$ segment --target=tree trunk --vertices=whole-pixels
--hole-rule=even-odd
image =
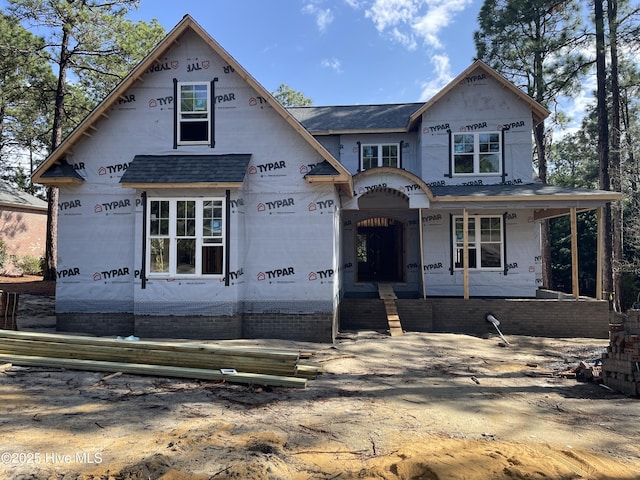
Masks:
[[[608,14],[609,35],[611,70],[611,100],[612,104],[611,115],[611,146],[609,172],[610,172],[611,189],[616,192],[621,192],[621,155],[620,146],[621,142],[620,95],[618,66],[617,11],[617,0],[608,0],[607,4]],[[623,258],[623,209],[620,201],[612,203],[611,207],[612,215],[612,280],[614,295],[614,310],[621,311]]]
[[[610,190],[609,161],[609,144],[606,84],[605,42],[603,8],[603,0],[595,0],[596,59],[597,79],[597,106],[599,177],[599,188],[603,190]],[[613,300],[612,266],[611,262],[612,256],[612,234],[611,207],[608,203],[603,210],[604,236],[603,280],[603,287],[608,297]]]
[[[69,52],[68,54],[69,32],[67,28],[63,26],[60,55],[58,80],[55,99],[55,106],[52,132],[51,153],[59,146],[62,141],[62,127],[64,116],[64,106],[66,90],[66,75],[68,64]],[[58,203],[59,193],[57,187],[48,187],[47,192],[48,209],[46,244],[44,272],[43,271],[44,280],[56,280],[57,264],[57,238],[58,216]]]

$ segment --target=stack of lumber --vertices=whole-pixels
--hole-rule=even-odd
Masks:
[[[602,372],[604,384],[614,390],[633,396],[640,396],[640,310],[630,310],[623,322],[610,325],[610,341],[606,352],[602,357]]]
[[[222,380],[233,383],[305,388],[308,380],[320,373],[319,367],[302,363],[302,356],[299,351],[211,345],[191,343],[117,340],[105,338],[30,332],[0,331],[0,361],[25,366],[59,367],[69,369],[151,375],[212,380]]]

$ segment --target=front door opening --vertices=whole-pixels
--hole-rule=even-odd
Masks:
[[[357,267],[357,281],[384,281],[399,282],[404,281],[404,244],[403,237],[404,227],[403,223],[386,217],[378,217],[360,221],[357,225],[356,247]]]

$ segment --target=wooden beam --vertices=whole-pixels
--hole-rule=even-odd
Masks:
[[[463,279],[464,299],[469,299],[469,250],[468,219],[468,213],[467,209],[463,209]]]
[[[576,208],[570,208],[571,234],[571,253],[572,275],[572,291],[573,295],[577,300],[579,297],[578,267],[578,244],[577,221],[577,215]]]
[[[424,253],[423,236],[424,238],[423,231],[423,223],[422,210],[420,207],[419,212],[419,235],[420,249],[421,271],[421,280],[422,286],[423,300],[426,300],[426,284],[424,264]]]
[[[301,388],[306,388],[307,382],[306,378],[287,377],[239,372],[229,374],[223,373],[219,370],[209,370],[193,368],[139,364],[103,361],[56,358],[49,357],[0,354],[0,361],[13,363],[13,365],[63,368],[75,370],[110,372],[119,372],[132,374],[156,376],[199,379],[204,380],[222,380],[233,383]]]
[[[603,267],[604,245],[604,223],[603,208],[599,207],[597,210],[597,231],[596,272],[596,294],[595,298],[598,300],[603,300]]]

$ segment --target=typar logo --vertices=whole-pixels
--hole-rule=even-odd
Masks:
[[[163,97],[151,99],[148,101],[149,108],[155,108],[159,106],[162,107],[167,107],[172,105],[174,100],[173,96],[166,96],[168,97]]]
[[[114,174],[122,173],[128,169],[129,163],[121,163],[119,164],[115,164],[111,165],[103,166],[98,169],[98,173],[100,176]]]
[[[314,281],[331,278],[334,274],[334,270],[332,269],[328,269],[326,270],[311,272],[308,275],[308,280],[310,281]]]
[[[280,161],[264,163],[264,164],[253,165],[249,167],[248,172],[250,174],[264,173],[268,174],[275,171],[286,168],[286,162],[283,160]]]
[[[277,211],[282,209],[286,207],[290,207],[295,205],[294,198],[286,198],[282,199],[273,201],[265,201],[267,202],[257,204],[257,212],[270,211]]]
[[[129,199],[123,199],[119,200],[115,200],[111,202],[107,202],[94,205],[94,213],[98,213],[109,212],[114,213],[123,209],[131,207],[131,203]]]
[[[321,214],[325,212],[331,212],[335,203],[331,198],[327,200],[321,200],[314,202],[310,202],[308,205],[308,212],[320,212]]]
[[[257,281],[263,281],[269,279],[276,279],[293,275],[295,275],[294,267],[286,267],[282,268],[276,269],[269,271],[259,272],[257,275]]]
[[[268,106],[268,102],[265,97],[257,96],[255,97],[251,97],[249,100],[249,106],[253,107],[256,106],[260,106],[260,108],[262,108],[266,106]]]
[[[165,59],[165,61],[157,63],[150,67],[147,71],[147,73],[155,73],[159,72],[164,71],[174,70],[179,68],[179,61],[175,60],[169,61]]]
[[[130,273],[128,267],[124,267],[120,268],[115,268],[110,270],[106,270],[101,272],[95,272],[93,275],[93,280],[96,281],[106,280],[110,279],[114,279],[118,277],[128,276]]]
[[[59,203],[59,210],[62,211],[67,211],[73,209],[80,208],[81,206],[81,202],[78,198],[74,200],[64,201]]]
[[[69,267],[71,268],[57,270],[57,277],[60,279],[64,279],[66,278],[80,275],[80,269],[77,267]]]
[[[198,61],[198,59],[195,59],[195,61],[187,65],[187,72],[191,73],[190,72],[209,69],[210,65],[210,61],[206,60]]]

